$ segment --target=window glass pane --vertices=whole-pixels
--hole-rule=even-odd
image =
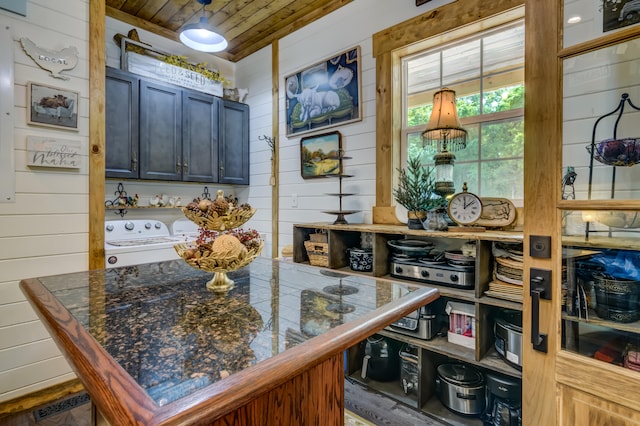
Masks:
[[[434,94],[445,86],[456,92],[456,106],[461,125],[467,132],[467,147],[455,152],[454,179],[455,191],[461,191],[465,181],[469,190],[482,196],[505,197],[519,200],[523,198],[523,164],[524,74],[524,23],[520,21],[472,37],[420,53],[402,60],[406,87],[403,131],[405,136],[403,154],[419,155],[424,165],[434,166],[434,147],[424,146],[421,135],[431,115]],[[404,162],[408,156],[403,155]]]
[[[483,41],[483,75],[501,73],[508,69],[519,68],[524,62],[524,26],[518,25],[487,36]]]
[[[480,104],[479,84],[479,80],[476,80],[475,82],[478,89],[474,94],[466,96],[460,96],[456,91],[456,106],[459,118],[461,119],[475,116],[480,115],[481,111]]]
[[[524,85],[522,84],[517,86],[497,88],[493,90],[487,90],[487,86],[491,86],[489,84],[485,84],[485,90],[483,94],[483,113],[487,114],[511,110],[515,109],[524,108]]]
[[[440,70],[440,52],[418,56],[407,62],[407,92],[409,95],[439,88],[441,79]]]
[[[454,167],[454,183],[455,191],[458,192],[462,191],[463,186],[466,181],[468,190],[468,191],[480,195],[478,188],[478,170],[477,163],[456,163]]]
[[[524,148],[524,123],[522,118],[517,119],[483,124],[482,129],[481,158],[485,160],[518,157],[522,157]]]
[[[433,104],[431,100],[431,103],[421,105],[408,109],[407,127],[411,127],[419,125],[423,125],[426,126],[432,111]]]
[[[634,39],[569,58],[563,61],[563,107],[562,114],[563,164],[561,173],[565,176],[570,169],[574,174],[572,184],[576,200],[640,200],[640,102],[640,93],[638,89],[638,65],[640,61],[640,39]]]
[[[483,161],[481,164],[482,187],[478,195],[489,197],[505,197],[511,199],[523,199],[523,190],[524,186],[523,177],[523,159],[516,159],[512,160],[490,161]]]
[[[423,164],[431,162],[432,164],[431,158],[433,155],[429,149],[425,149],[423,143],[422,137],[421,135],[422,131],[416,133],[412,133],[408,135],[407,158],[413,157],[417,155],[421,155],[422,156],[421,160]]]
[[[624,368],[639,370],[638,361],[640,354],[640,253],[637,249],[640,245],[640,216],[637,211],[581,211],[563,211],[562,253],[563,257],[562,295],[562,349]]]
[[[467,130],[467,146],[463,149],[455,152],[456,158],[456,164],[462,161],[479,161],[479,139],[478,135],[479,129],[479,125],[474,125],[472,126],[464,126],[465,130]]]
[[[480,40],[473,40],[469,42],[460,44],[442,51],[442,84],[447,87],[452,86],[460,82],[476,79],[480,77],[480,70],[479,66],[481,57],[480,56],[481,47]]]

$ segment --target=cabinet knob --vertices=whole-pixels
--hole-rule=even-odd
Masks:
[[[132,167],[132,171],[136,171],[137,169],[137,157],[134,155],[133,154],[131,163]]]
[[[186,162],[184,162],[182,168],[183,166],[183,172],[186,173],[188,172],[188,163]]]
[[[178,163],[176,163],[176,173],[181,173],[181,165],[178,161]]]
[[[220,162],[219,168],[219,172],[221,176],[224,176],[224,166],[222,162]]]

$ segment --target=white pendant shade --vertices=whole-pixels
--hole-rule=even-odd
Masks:
[[[217,52],[225,50],[228,45],[227,41],[217,30],[214,26],[210,24],[205,16],[202,16],[198,23],[185,25],[180,34],[180,39],[183,44],[195,50],[206,52]]]

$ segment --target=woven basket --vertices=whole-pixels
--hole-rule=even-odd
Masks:
[[[228,272],[240,269],[250,264],[260,253],[264,245],[262,240],[258,247],[248,250],[246,254],[242,258],[234,257],[222,257],[214,255],[211,251],[206,250],[196,257],[187,258],[186,251],[195,247],[195,246],[189,243],[174,244],[174,248],[180,257],[188,264],[194,268],[209,272]]]
[[[306,249],[310,264],[314,266],[319,266],[328,267],[328,243],[324,243],[309,241],[304,241],[305,249]]]
[[[240,227],[250,219],[255,214],[256,210],[253,208],[249,209],[237,208],[233,210],[229,214],[220,216],[216,213],[209,215],[205,215],[205,213],[200,210],[193,210],[183,207],[182,210],[185,216],[200,227],[212,230],[223,231]]]
[[[326,243],[328,242],[328,238],[326,233],[313,233],[315,234],[310,234],[309,237],[311,242],[322,243]]]

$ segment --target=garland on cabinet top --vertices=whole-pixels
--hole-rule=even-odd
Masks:
[[[193,64],[189,62],[187,56],[183,56],[170,54],[153,49],[151,45],[147,43],[141,42],[136,29],[131,29],[126,36],[120,33],[116,34],[113,38],[117,45],[122,48],[122,42],[125,41],[125,50],[143,55],[150,56],[163,61],[164,63],[182,68],[200,74],[208,79],[219,82],[224,85],[230,85],[231,81],[225,79],[223,75],[218,71],[207,68],[208,64],[204,63]]]
[[[162,56],[164,62],[168,64],[180,67],[198,73],[211,80],[217,81],[223,84],[230,84],[230,82],[223,77],[220,72],[211,70],[207,68],[208,63],[203,63],[193,64],[188,62],[187,56],[171,55]]]

